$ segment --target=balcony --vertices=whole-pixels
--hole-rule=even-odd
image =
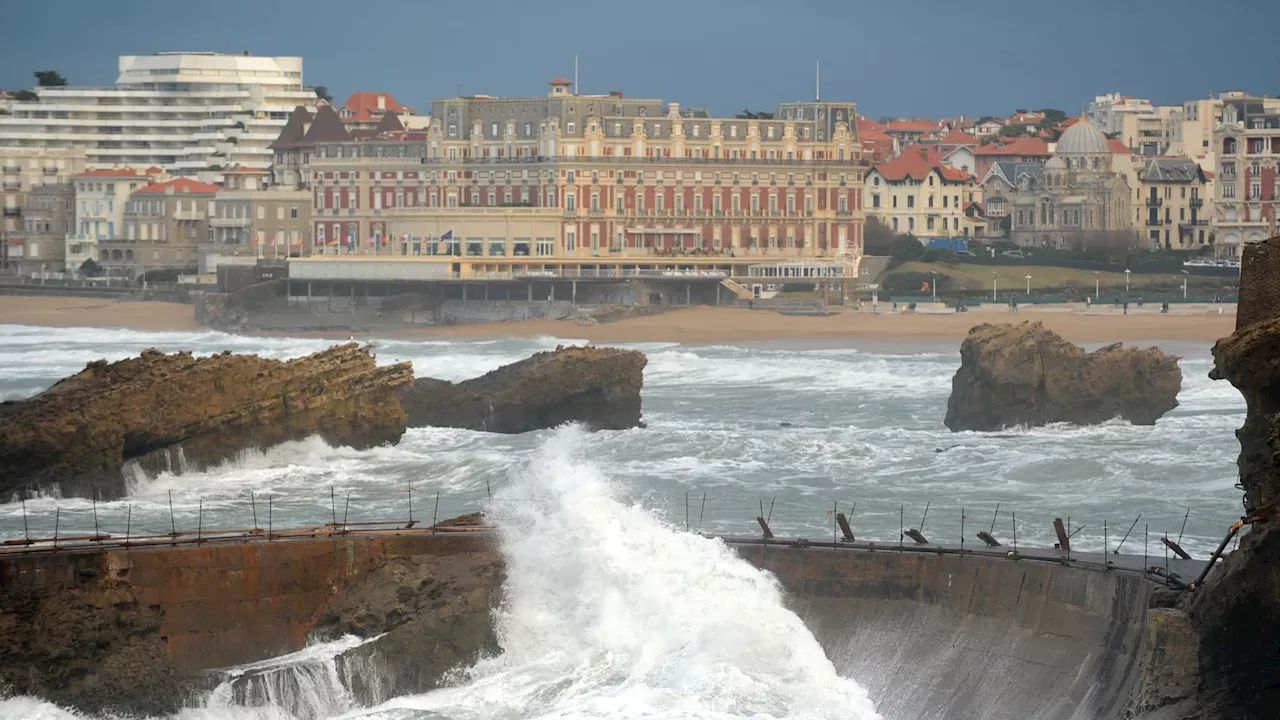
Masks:
[[[0,186],[4,190],[9,191],[13,191],[20,190],[22,186],[20,182],[5,182]]]
[[[22,209],[15,207],[5,207],[3,213],[3,217],[20,217],[22,214]]]
[[[1192,197],[1189,201],[1189,207],[1198,209],[1203,207],[1204,202],[1202,198],[1196,197]]]
[[[1145,225],[1149,227],[1160,227],[1165,224],[1163,220],[1159,218],[1149,218],[1145,220]]]
[[[43,173],[47,175],[55,175],[59,173],[60,169],[56,167],[47,166],[43,168]]]
[[[209,222],[212,227],[219,228],[237,228],[248,227],[251,221],[247,218],[215,217],[210,217]]]
[[[1161,207],[1164,201],[1160,198],[1147,197],[1145,203],[1149,207]]]
[[[21,168],[18,166],[5,165],[2,169],[4,173],[11,173],[15,174],[21,172]]]
[[[189,221],[196,222],[203,221],[207,215],[204,211],[190,210],[176,210],[173,215],[174,219],[180,221]]]

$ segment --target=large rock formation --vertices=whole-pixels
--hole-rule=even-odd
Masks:
[[[544,352],[473,379],[457,383],[421,377],[405,392],[404,403],[410,426],[443,426],[502,433],[518,433],[553,427],[568,422],[580,422],[592,429],[621,429],[639,426],[641,422],[641,387],[647,358],[639,351],[596,347],[559,347],[553,352]]]
[[[953,431],[986,431],[1021,425],[1037,426],[1057,422],[1096,424],[1117,417],[1137,424],[1151,424],[1178,404],[1176,398],[1182,378],[1177,359],[1156,349],[1127,349],[1115,344],[1090,353],[1070,343],[1037,322],[1016,324],[984,324],[972,328],[961,346],[961,365],[954,377],[944,423]]]
[[[1280,239],[1274,238],[1246,248],[1243,261],[1241,294],[1236,333],[1214,345],[1215,366],[1210,377],[1229,380],[1243,395],[1247,404],[1246,422],[1236,433],[1242,447],[1238,462],[1247,528],[1238,548],[1192,597],[1190,611],[1200,635],[1200,704],[1206,718],[1274,718],[1280,705],[1280,563],[1280,283]]]
[[[350,343],[289,361],[226,353],[198,359],[189,353],[165,354],[155,350],[115,363],[96,361],[33,398],[0,405],[0,495],[32,490],[57,483],[64,494],[113,498],[125,493],[122,467],[132,460],[152,469],[181,458],[188,468],[220,461],[247,449],[318,435],[330,443],[364,447],[397,441],[407,426],[399,395],[413,381],[410,363],[378,367],[368,349]]]

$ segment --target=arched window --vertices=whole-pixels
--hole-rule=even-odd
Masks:
[[[1230,137],[1224,139],[1223,144],[1223,153],[1229,155],[1237,154],[1237,139]]]

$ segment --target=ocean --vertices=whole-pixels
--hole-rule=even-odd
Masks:
[[[1179,407],[1148,428],[1116,421],[1093,427],[1054,426],[989,433],[951,433],[941,424],[959,351],[956,346],[893,341],[835,348],[788,342],[737,346],[630,345],[645,352],[644,429],[589,434],[570,428],[509,436],[436,428],[410,429],[398,446],[356,451],[310,439],[244,455],[202,472],[133,473],[128,498],[104,503],[57,495],[0,504],[0,538],[92,532],[145,534],[180,529],[311,525],[337,521],[440,519],[480,509],[527,529],[520,543],[504,542],[512,602],[498,622],[504,653],[465,671],[453,689],[393,701],[380,708],[357,708],[332,676],[332,657],[352,638],[275,661],[290,679],[277,703],[239,708],[217,691],[182,718],[284,718],[286,706],[305,717],[448,718],[587,717],[877,717],[856,678],[839,678],[814,639],[787,609],[773,580],[696,532],[758,537],[757,515],[765,515],[778,537],[831,538],[834,510],[846,513],[858,538],[897,544],[902,526],[919,528],[937,543],[971,544],[978,529],[1030,546],[1052,546],[1054,517],[1068,520],[1079,550],[1114,549],[1131,527],[1123,552],[1163,554],[1158,539],[1166,534],[1199,558],[1211,551],[1240,513],[1234,431],[1244,421],[1244,401],[1228,383],[1208,380],[1211,358],[1207,344],[1159,343],[1181,357],[1184,378]],[[324,340],[0,325],[0,399],[27,398],[96,359],[120,360],[144,349],[252,352],[276,358],[296,357],[332,344]],[[464,380],[573,338],[472,342],[375,341],[378,362],[413,361],[416,375]],[[35,697],[0,699],[0,717],[76,717]],[[754,665],[758,652],[791,657],[784,674]]]

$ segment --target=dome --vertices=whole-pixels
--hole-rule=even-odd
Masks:
[[[1064,171],[1068,169],[1067,164],[1063,158],[1056,154],[1048,160],[1044,166],[1046,170],[1060,170]]]
[[[1108,139],[1102,131],[1086,119],[1082,118],[1079,122],[1075,123],[1063,133],[1057,143],[1056,152],[1060,154],[1109,154],[1110,150]]]

